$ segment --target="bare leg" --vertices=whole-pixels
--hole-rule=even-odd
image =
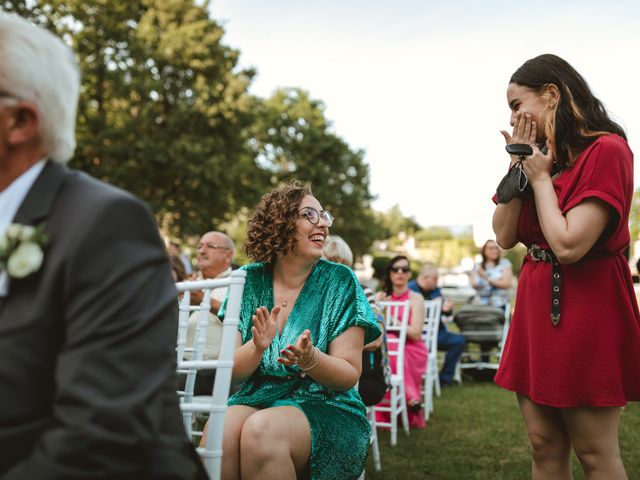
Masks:
[[[564,421],[561,409],[536,404],[526,396],[518,394],[518,401],[523,418],[525,422],[531,446],[532,458],[532,480],[544,480],[549,479],[568,480],[572,478],[570,464],[571,442]]]
[[[256,408],[240,405],[229,407],[225,416],[223,439],[223,452],[221,474],[222,479],[227,480],[240,480],[240,437],[243,425],[247,418],[258,410]],[[206,445],[206,433],[209,426],[208,421],[204,429],[202,439],[200,446],[203,447]]]
[[[627,480],[627,476],[621,459],[618,441],[618,431],[621,407],[581,407],[577,408],[563,409],[562,411],[575,452],[582,465],[587,480]]]
[[[244,423],[241,435],[240,453],[241,457],[241,476],[243,480],[259,479],[264,480],[293,480],[303,475],[309,461],[311,444],[311,430],[306,417],[300,409],[292,406],[284,406],[263,409],[250,416]]]

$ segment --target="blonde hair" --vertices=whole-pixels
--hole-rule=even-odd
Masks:
[[[327,236],[323,249],[323,255],[326,259],[336,263],[340,263],[351,267],[353,263],[353,254],[347,243],[339,236],[335,235]]]

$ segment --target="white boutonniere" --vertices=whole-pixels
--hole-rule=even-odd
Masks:
[[[4,233],[0,234],[0,271],[6,271],[9,277],[18,279],[23,278],[35,272],[41,267],[44,256],[42,248],[46,245],[48,239],[41,226],[35,227],[27,225],[12,224],[7,227]]]

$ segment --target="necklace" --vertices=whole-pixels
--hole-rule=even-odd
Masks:
[[[286,308],[290,305],[290,300],[297,298],[301,290],[304,285],[304,282],[303,284],[296,288],[292,290],[287,291],[287,296],[286,294],[287,299],[285,299],[280,302],[281,308]],[[282,286],[283,294],[286,290],[282,284]],[[274,280],[274,287],[276,286]],[[284,296],[286,295],[281,295]]]

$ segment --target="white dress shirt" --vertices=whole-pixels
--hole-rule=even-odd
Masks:
[[[35,164],[17,178],[7,187],[0,193],[0,232],[4,233],[13,220],[20,206],[46,164],[46,159],[42,159]],[[0,272],[0,297],[4,297],[8,295],[9,281],[8,273],[4,270]]]

